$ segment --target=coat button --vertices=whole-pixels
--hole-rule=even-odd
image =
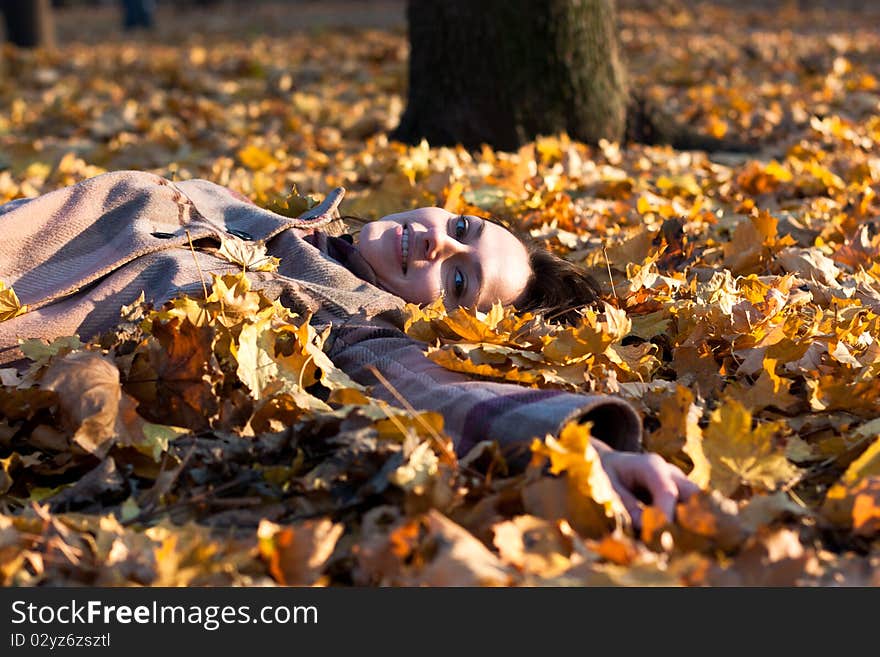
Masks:
[[[227,233],[237,237],[243,240],[252,241],[253,237],[249,233],[242,231],[234,229],[227,229]]]

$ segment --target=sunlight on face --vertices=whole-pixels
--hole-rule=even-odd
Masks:
[[[531,272],[526,248],[514,235],[502,227],[471,215],[457,215],[438,207],[425,207],[386,216],[362,227],[356,247],[375,272],[381,287],[411,303],[430,303],[443,294],[447,308],[463,306],[487,310],[496,300],[506,304],[513,303],[524,290]]]

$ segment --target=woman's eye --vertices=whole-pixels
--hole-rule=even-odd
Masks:
[[[459,216],[456,220],[455,224],[454,237],[459,241],[463,241],[468,231],[469,223],[467,218],[463,216]]]
[[[464,276],[460,270],[456,269],[454,275],[454,289],[455,297],[459,299],[463,296],[466,286],[466,281]]]

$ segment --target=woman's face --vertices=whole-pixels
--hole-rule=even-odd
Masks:
[[[444,294],[446,307],[466,306],[486,310],[499,299],[503,304],[513,303],[524,290],[530,274],[527,251],[521,242],[503,227],[471,215],[457,215],[438,207],[425,207],[386,216],[362,227],[356,247],[374,271],[381,287],[411,303],[430,303]]]

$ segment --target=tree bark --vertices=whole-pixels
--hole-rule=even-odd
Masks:
[[[461,145],[474,149],[485,143],[500,150],[513,150],[539,135],[565,132],[572,138],[593,144],[602,138],[620,142],[624,135],[628,97],[624,69],[619,52],[615,0],[409,0],[407,10],[410,47],[407,107],[391,138],[414,144],[423,138],[433,145]]]
[[[19,47],[27,48],[44,47],[51,47],[55,46],[54,23],[52,17],[51,0],[0,0],[0,6],[5,24],[7,40]]]

